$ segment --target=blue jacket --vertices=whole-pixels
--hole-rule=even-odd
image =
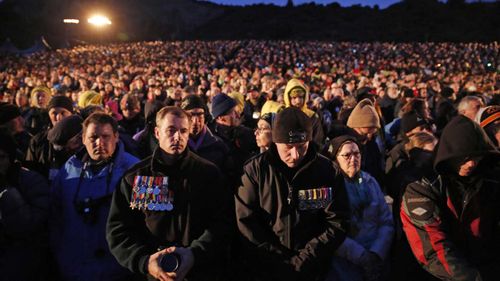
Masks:
[[[385,201],[384,196],[377,182],[372,176],[367,173],[362,171],[359,181],[355,183],[345,180],[346,189],[349,199],[351,211],[351,226],[346,238],[337,250],[333,262],[333,270],[336,278],[330,280],[362,280],[362,272],[361,267],[358,267],[361,255],[368,250],[377,254],[382,260],[386,259],[391,246],[394,230],[392,214],[389,207]]]
[[[127,169],[138,162],[137,158],[125,152],[121,141],[117,146],[118,151],[114,161],[95,174],[82,162],[82,158],[86,151],[73,156],[65,163],[52,183],[51,197],[52,203],[50,222],[50,229],[51,249],[55,256],[60,274],[63,280],[117,280],[131,273],[121,267],[110,253],[105,236],[106,225],[112,194]],[[95,214],[95,220],[91,223],[85,222],[82,214],[85,210],[84,202],[86,198],[91,198],[90,206],[89,214]],[[102,202],[95,206],[91,202]],[[80,205],[80,211],[77,211],[77,205]]]

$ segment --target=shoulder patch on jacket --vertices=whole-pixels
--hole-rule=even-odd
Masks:
[[[430,219],[434,216],[435,208],[436,201],[439,195],[437,190],[438,186],[437,185],[441,186],[440,181],[431,182],[424,177],[422,180],[411,183],[408,185],[403,196],[403,202],[407,210],[408,214],[411,218],[416,220],[425,221]]]
[[[405,201],[407,209],[411,218],[418,220],[426,220],[430,219],[433,215],[435,207],[433,202],[429,198],[416,195],[411,195],[407,197],[406,196]]]

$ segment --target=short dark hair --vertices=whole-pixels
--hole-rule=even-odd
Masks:
[[[111,125],[112,129],[113,129],[113,133],[117,133],[118,131],[118,124],[116,120],[111,116],[105,113],[101,112],[95,112],[88,116],[83,123],[83,131],[85,134],[87,127],[91,124],[98,124],[102,125],[107,124]]]
[[[161,120],[168,114],[171,114],[177,117],[182,118],[186,118],[190,123],[189,119],[190,120],[188,113],[185,112],[185,111],[178,107],[174,106],[164,106],[156,115],[156,123],[157,127],[159,125]]]

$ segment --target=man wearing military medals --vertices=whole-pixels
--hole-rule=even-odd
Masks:
[[[107,237],[111,251],[120,264],[150,280],[208,280],[219,280],[222,270],[231,234],[232,211],[230,205],[231,193],[222,183],[219,169],[212,163],[197,156],[187,148],[190,128],[190,119],[185,111],[176,107],[168,106],[157,112],[155,134],[159,142],[159,146],[152,155],[131,168],[125,175],[119,188],[114,194],[107,227]],[[162,259],[175,254],[176,266],[168,270],[163,267]]]
[[[348,203],[343,179],[334,163],[317,153],[314,145],[309,145],[312,138],[312,129],[311,120],[300,109],[289,107],[278,113],[272,128],[273,144],[269,150],[253,158],[245,165],[242,183],[236,196],[236,214],[238,227],[243,238],[243,265],[248,267],[244,275],[251,280],[323,280],[329,270],[334,252],[345,239],[345,231],[348,214]]]

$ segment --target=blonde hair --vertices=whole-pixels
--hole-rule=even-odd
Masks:
[[[179,118],[183,118],[187,119],[189,123],[191,122],[188,113],[180,108],[175,106],[165,106],[158,111],[156,115],[156,126],[159,126],[167,114],[171,114]]]
[[[425,145],[430,144],[437,142],[437,138],[431,134],[430,134],[426,132],[418,132],[411,136],[407,144],[405,144],[405,151],[408,153],[411,149],[416,148],[423,148]]]
[[[95,105],[102,106],[102,98],[100,94],[92,90],[87,90],[89,91],[82,92],[79,97],[78,103],[78,107],[80,108],[84,108],[91,105]]]
[[[48,102],[51,98],[52,97],[52,93],[50,89],[44,86],[37,86],[31,91],[30,98],[30,106],[34,107],[38,107],[37,108],[41,106],[42,105],[38,104],[38,100],[36,96],[37,93],[41,92],[45,93],[47,97],[46,96],[47,104],[44,105],[47,106]]]

